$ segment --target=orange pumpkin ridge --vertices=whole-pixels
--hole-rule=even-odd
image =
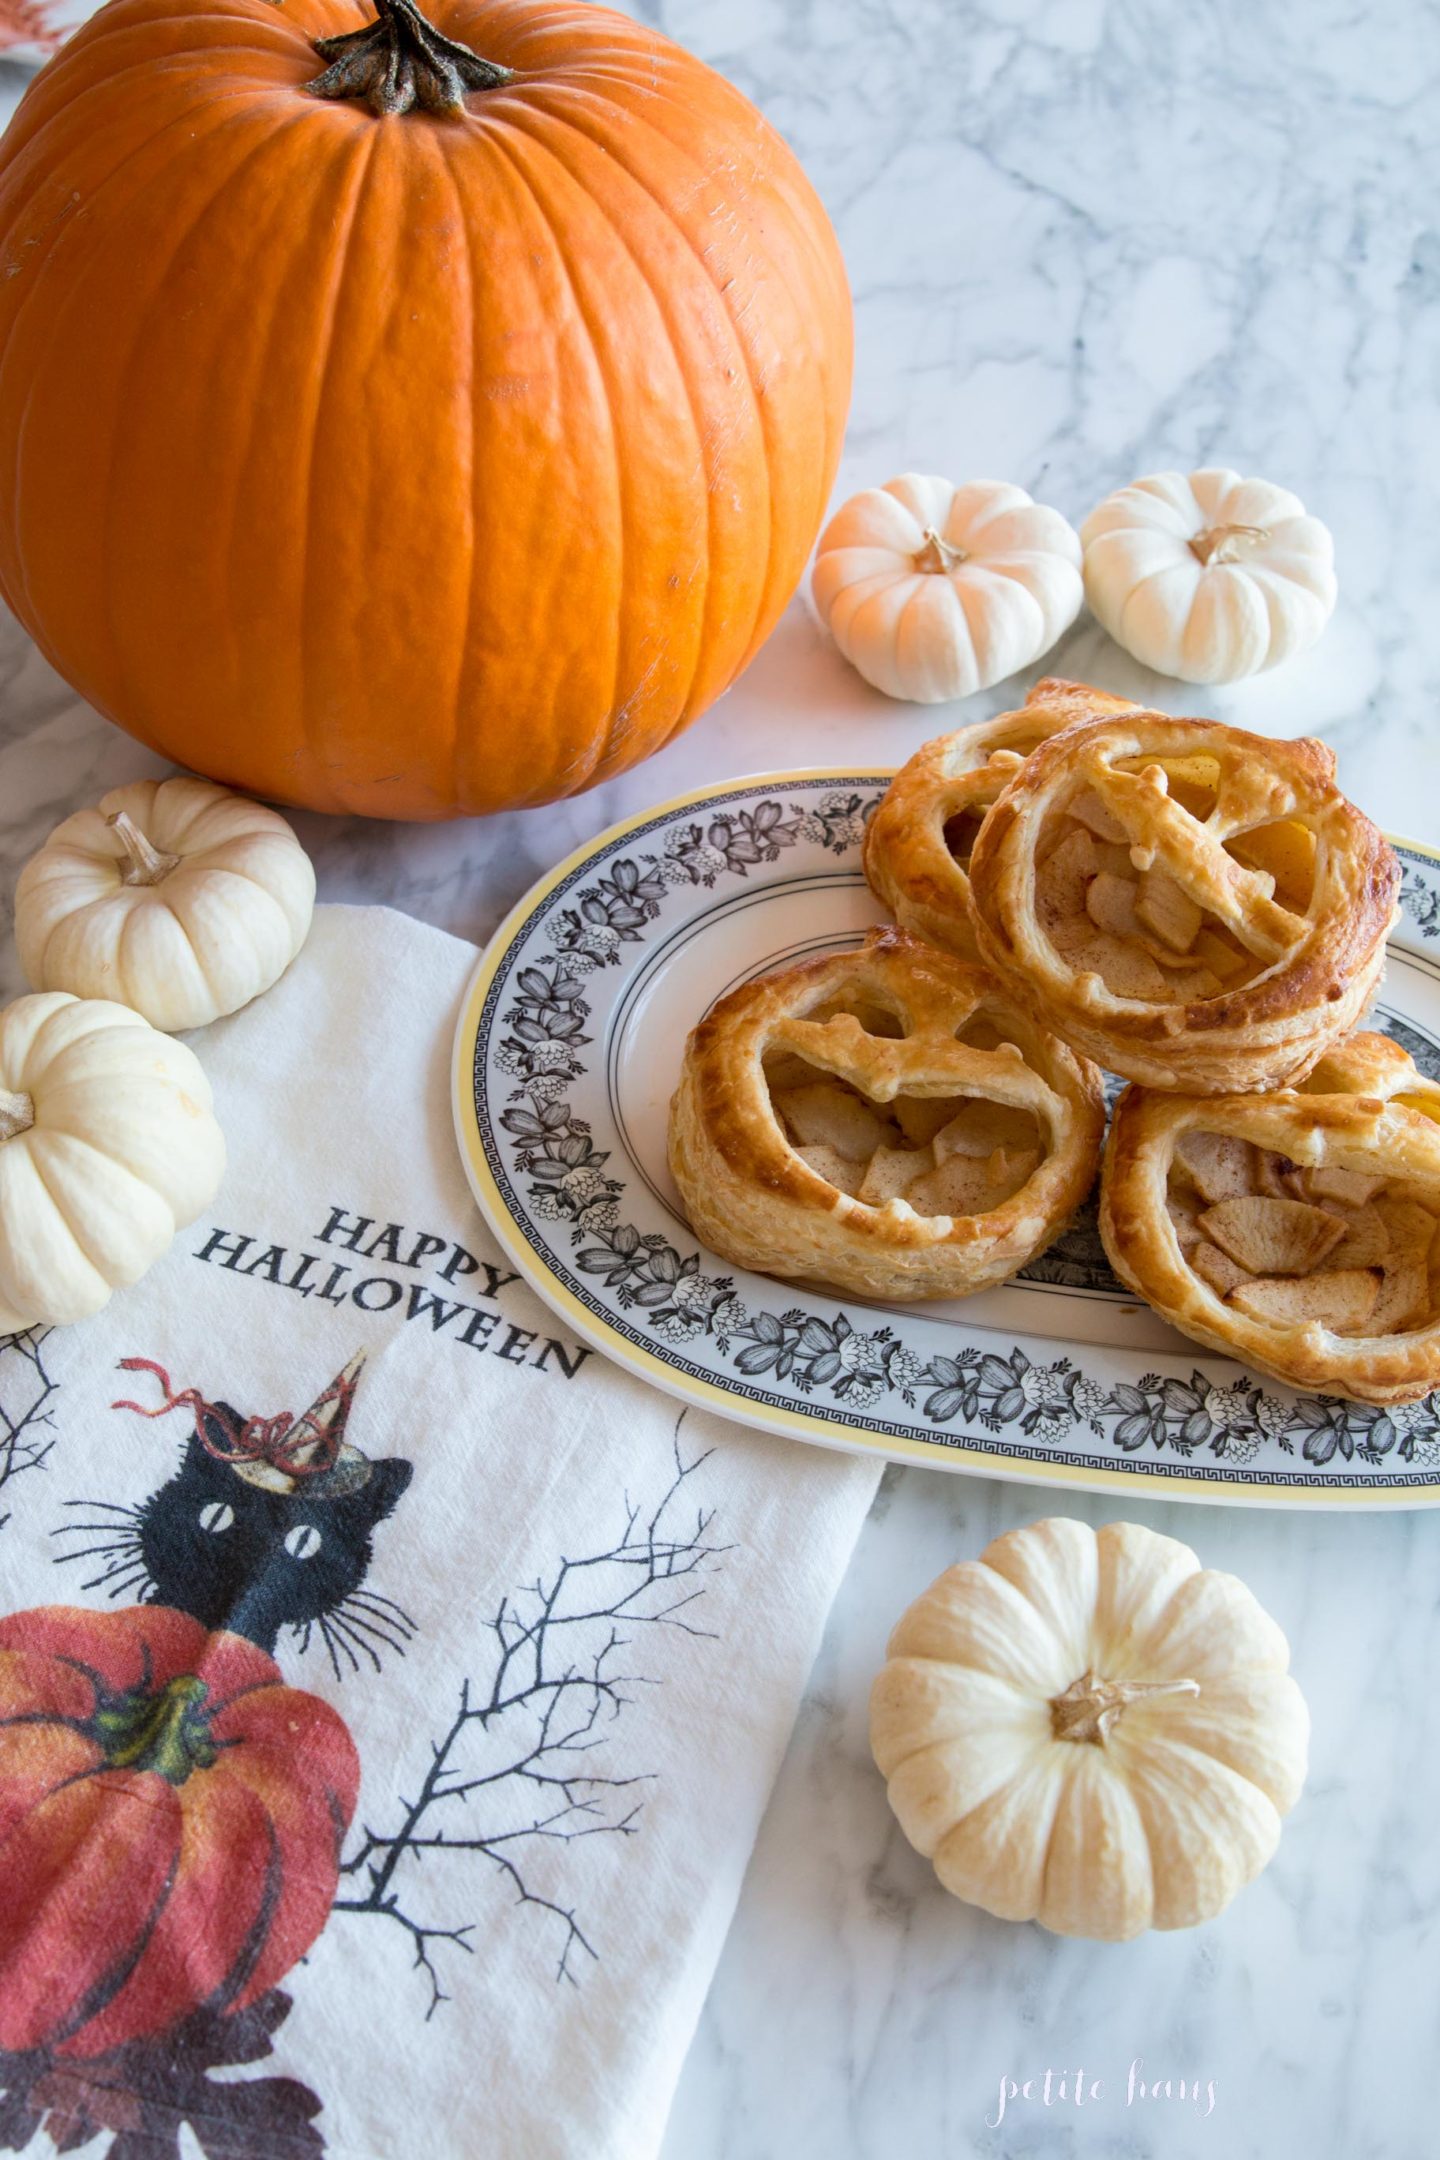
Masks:
[[[285,1684],[273,1659],[253,1644],[166,1607],[143,1606],[106,1614],[55,1606],[0,1619],[0,2048],[19,2051],[45,2045],[60,2055],[90,2057],[166,2028],[203,2005],[228,2012],[255,2002],[309,1949],[327,1919],[337,1886],[341,1843],[354,1811],[359,1762],[344,1721],[321,1699]]]
[[[830,224],[792,153],[737,89],[657,33],[608,10],[559,0],[439,0],[428,22],[411,0],[286,0],[111,0],[38,75],[0,145],[0,591],[56,667],[99,709],[155,749],[231,786],[324,810],[424,819],[542,803],[595,784],[649,756],[715,700],[766,638],[797,585],[832,490],[851,385],[851,318],[844,269]]]

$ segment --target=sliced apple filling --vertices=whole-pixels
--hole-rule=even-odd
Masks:
[[[1096,972],[1114,996],[1162,1004],[1203,1002],[1244,986],[1274,962],[1289,931],[1299,934],[1315,883],[1316,841],[1308,826],[1292,818],[1233,832],[1223,814],[1221,774],[1215,758],[1133,760],[1105,768],[1044,821],[1036,850],[1035,909],[1042,930],[1075,973]],[[1257,933],[1248,924],[1257,905],[1265,918]]]
[[[988,1212],[1012,1197],[1039,1167],[1044,1147],[1035,1115],[982,1097],[902,1095],[877,1103],[849,1082],[784,1052],[765,1063],[772,1105],[789,1144],[827,1184],[867,1205],[877,1207],[902,1199],[919,1215],[956,1217]]]
[[[1195,1275],[1226,1305],[1249,1318],[1284,1329],[1316,1323],[1337,1333],[1371,1336],[1399,1334],[1429,1323],[1440,1311],[1440,1191],[1334,1166],[1303,1167],[1281,1155],[1218,1132],[1194,1131],[1181,1137],[1171,1166],[1166,1209],[1182,1254]]]

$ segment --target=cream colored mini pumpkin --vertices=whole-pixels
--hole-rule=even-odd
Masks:
[[[1162,674],[1195,683],[1226,683],[1278,665],[1316,642],[1334,609],[1337,594],[1331,533],[1292,493],[1263,480],[1245,479],[1225,468],[1183,474],[1168,472],[1144,478],[1110,495],[1081,527],[1086,597],[1098,621],[1128,653]]]
[[[958,487],[939,477],[908,474],[854,496],[833,518],[820,539],[812,580],[813,597],[841,652],[867,681],[892,697],[925,703],[963,698],[1027,667],[1049,648],[1077,615],[1083,598],[1080,540],[1065,519],[1015,486],[985,480]]]
[[[194,1219],[218,1190],[225,1163],[225,1143],[212,1111],[211,1089],[193,1053],[122,1005],[53,993],[24,996],[0,1012],[0,1334],[83,1318],[103,1306],[115,1288],[134,1282],[166,1251],[177,1229]]]
[[[240,1008],[274,984],[309,934],[315,894],[314,869],[287,821],[276,813],[206,780],[184,776],[126,784],[61,823],[20,874],[14,924],[22,965],[33,988],[120,1001],[168,1032],[199,1027]]]
[[[1133,1524],[1089,1525],[1058,1517],[997,1538],[979,1559],[953,1566],[910,1607],[895,1629],[871,1699],[871,1745],[904,1832],[953,1894],[1001,1918],[1037,1921],[1060,1934],[1112,1940],[1192,1925],[1216,1915],[1268,1862],[1305,1777],[1309,1714],[1288,1667],[1287,1641],[1242,1582],[1204,1569],[1188,1546]]]

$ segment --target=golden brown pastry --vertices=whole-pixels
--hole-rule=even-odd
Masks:
[[[970,917],[968,861],[984,813],[1038,743],[1079,720],[1137,709],[1128,702],[1081,684],[1048,677],[1035,685],[1024,707],[960,729],[925,744],[896,775],[866,830],[863,864],[871,889],[904,928],[967,959],[978,958]]]
[[[1380,1404],[1414,1401],[1440,1383],[1440,1087],[1420,1074],[1401,1047],[1383,1036],[1361,1033],[1324,1057],[1301,1088],[1262,1096],[1193,1097],[1128,1087],[1114,1113],[1102,1180],[1100,1226],[1106,1250],[1119,1276],[1185,1334],[1290,1384]]]
[[[872,931],[861,947],[754,980],[724,997],[690,1035],[669,1122],[670,1165],[693,1228],[712,1250],[745,1267],[879,1298],[962,1296],[1005,1279],[1043,1249],[1062,1229],[1094,1180],[1104,1119],[1100,1074],[1016,1010],[986,973],[894,929]]]
[[[1357,1024],[1383,972],[1385,939],[1398,906],[1399,865],[1381,833],[1335,788],[1333,754],[1316,740],[1272,741],[1213,723],[1140,710],[1070,727],[1040,744],[1007,785],[984,820],[969,866],[979,956],[1041,1023],[1098,1063],[1143,1084],[1200,1093],[1250,1093],[1294,1083]]]

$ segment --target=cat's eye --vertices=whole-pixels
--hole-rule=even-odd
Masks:
[[[311,1524],[300,1524],[292,1528],[286,1535],[284,1541],[285,1549],[293,1558],[304,1560],[313,1556],[320,1548],[322,1541],[319,1531]]]
[[[209,1502],[200,1509],[198,1519],[201,1528],[209,1533],[218,1534],[227,1530],[234,1522],[233,1508],[222,1502]]]

